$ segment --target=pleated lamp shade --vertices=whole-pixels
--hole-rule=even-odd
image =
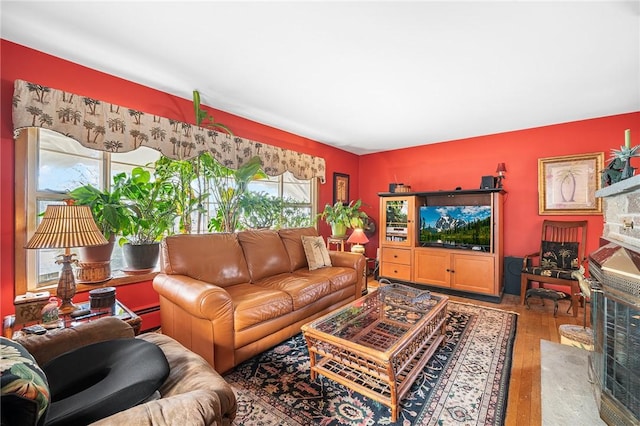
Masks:
[[[25,246],[28,249],[63,248],[84,247],[104,245],[108,243],[96,224],[91,213],[89,206],[84,205],[80,206],[72,205],[48,205],[41,222],[38,226],[34,234]]]

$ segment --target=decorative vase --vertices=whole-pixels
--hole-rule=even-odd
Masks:
[[[340,238],[345,236],[347,228],[346,225],[339,223],[333,223],[332,225],[331,223],[332,234],[331,236],[335,238]]]
[[[574,202],[574,198],[576,189],[576,181],[574,173],[570,170],[563,178],[560,184],[560,193],[563,202]]]

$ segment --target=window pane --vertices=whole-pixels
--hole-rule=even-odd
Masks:
[[[311,198],[310,184],[307,182],[301,181],[298,183],[284,183],[283,188],[283,198],[287,199],[291,198],[299,202],[306,203],[311,203]]]
[[[261,181],[256,181],[250,182],[248,186],[248,190],[252,192],[263,193],[274,196],[279,196],[279,183],[271,181],[263,180],[259,180]]]
[[[64,254],[64,248],[58,249],[37,249],[29,250],[35,252],[38,273],[37,274],[37,285],[40,286],[50,284],[54,281],[57,280],[62,266],[55,263],[57,259],[57,256]],[[42,217],[39,213],[43,213],[48,205],[63,204],[61,201],[53,200],[42,200],[42,199],[37,202],[38,209],[37,216],[37,224],[40,224]]]
[[[133,168],[140,166],[144,167],[155,162],[162,155],[159,151],[146,147],[141,147],[136,150],[124,153],[111,153],[111,178],[110,182],[112,182],[115,175],[124,172],[129,174]],[[152,166],[148,168],[152,171]]]
[[[42,150],[60,152],[76,156],[98,159],[102,159],[102,151],[93,150],[85,147],[73,139],[50,130],[44,129],[39,129],[39,148]]]
[[[37,182],[38,191],[66,192],[82,185],[89,184],[100,187],[101,165],[101,161],[85,157],[83,158],[72,155],[50,151],[41,151],[39,160],[39,170]],[[70,139],[74,144],[78,143]]]

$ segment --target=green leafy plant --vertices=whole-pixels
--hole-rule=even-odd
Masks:
[[[118,188],[129,211],[129,223],[123,233],[124,238],[119,240],[120,246],[127,242],[134,245],[150,244],[158,241],[164,236],[172,233],[174,221],[177,215],[174,202],[175,196],[175,188],[172,182],[162,179],[157,176],[155,180],[151,180],[151,173],[147,170],[137,166],[131,171],[131,175],[127,177],[124,173],[117,175],[114,179]]]
[[[233,134],[229,128],[225,125],[221,123],[216,122],[213,116],[206,111],[201,108],[201,104],[199,91],[195,90],[193,92],[193,102],[194,110],[196,121],[197,126],[204,127],[211,129],[219,129],[223,130],[233,137]]]
[[[128,209],[121,199],[121,191],[116,187],[113,191],[105,190],[101,190],[89,184],[75,188],[69,192],[70,197],[74,200],[77,205],[88,205],[95,221],[105,238],[109,239],[113,236],[119,234],[128,227],[129,221]]]
[[[193,215],[197,213],[196,226],[196,232],[199,234],[202,228],[201,219],[205,212],[204,203],[209,194],[203,188],[207,187],[204,181],[206,176],[203,173],[203,163],[206,158],[210,158],[210,154],[206,153],[195,158],[187,160],[175,160],[163,156],[154,163],[155,174],[159,179],[171,182],[175,188],[175,195],[174,202],[177,215],[179,219],[179,231],[182,233],[191,233],[193,229]]]
[[[274,229],[310,226],[311,222],[310,216],[307,210],[303,207],[296,207],[296,201],[292,199],[285,199],[263,192],[247,192],[240,200],[240,207],[241,211],[240,220],[242,227],[256,229],[265,228]]]
[[[211,193],[217,206],[217,213],[215,217],[211,218],[208,227],[210,231],[225,232],[233,232],[241,227],[240,219],[241,213],[241,199],[248,191],[248,183],[254,180],[267,178],[267,176],[262,169],[262,164],[260,158],[255,156],[236,170],[230,169],[215,161],[210,164],[213,181],[211,187]]]
[[[353,201],[346,205],[340,202],[336,202],[334,205],[326,204],[323,212],[318,215],[318,217],[328,223],[332,228],[332,232],[334,236],[340,236],[345,235],[347,229],[352,228],[362,228],[364,221],[368,217],[366,213],[360,210],[363,201],[359,200]]]

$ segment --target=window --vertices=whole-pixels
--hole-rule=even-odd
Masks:
[[[152,149],[144,147],[133,152],[123,153],[111,153],[85,148],[74,140],[47,129],[30,129],[21,135],[27,134],[26,140],[21,136],[16,145],[16,163],[20,162],[20,144],[25,145],[24,170],[25,199],[24,207],[26,235],[32,235],[39,222],[39,214],[45,211],[48,204],[61,204],[69,191],[81,185],[90,184],[101,189],[106,188],[112,181],[112,176],[121,172],[128,172],[136,166],[143,166],[153,162],[160,157],[160,153]],[[63,249],[25,250],[27,290],[31,290],[55,284],[61,267],[55,263],[56,257],[63,253]],[[124,267],[121,250],[115,248],[111,266],[113,270],[119,270]],[[20,203],[16,202],[16,215],[18,212]],[[17,177],[17,184],[22,181]]]
[[[261,215],[253,215],[254,221],[246,213],[243,217],[243,224],[247,227],[255,228],[268,227],[275,227],[282,228],[311,226],[313,222],[313,216],[315,201],[311,195],[316,194],[315,185],[316,180],[300,180],[296,178],[288,171],[282,175],[261,180],[250,182],[248,186],[249,191],[254,195],[251,200],[258,196],[258,201],[263,201],[264,208]],[[279,214],[274,220],[269,221],[269,210],[277,209]],[[252,211],[257,207],[254,202]]]
[[[90,184],[102,189],[111,184],[115,175],[122,172],[130,172],[134,167],[145,166],[156,161],[162,154],[152,149],[144,147],[125,153],[111,153],[85,148],[74,140],[47,129],[32,128],[22,132],[16,144],[16,295],[55,284],[61,267],[55,263],[56,256],[64,250],[23,250],[27,237],[33,234],[39,221],[38,215],[45,210],[48,204],[62,203],[70,190],[85,184]],[[269,206],[278,205],[280,217],[273,226],[285,227],[307,226],[311,224],[317,201],[317,187],[315,179],[305,181],[297,179],[287,172],[283,175],[249,183],[249,191],[254,194],[276,198],[279,203],[271,202]],[[124,269],[121,249],[116,245],[111,264],[112,271]],[[209,214],[215,214],[215,205],[210,203]],[[251,226],[251,218],[247,217],[245,226]]]

